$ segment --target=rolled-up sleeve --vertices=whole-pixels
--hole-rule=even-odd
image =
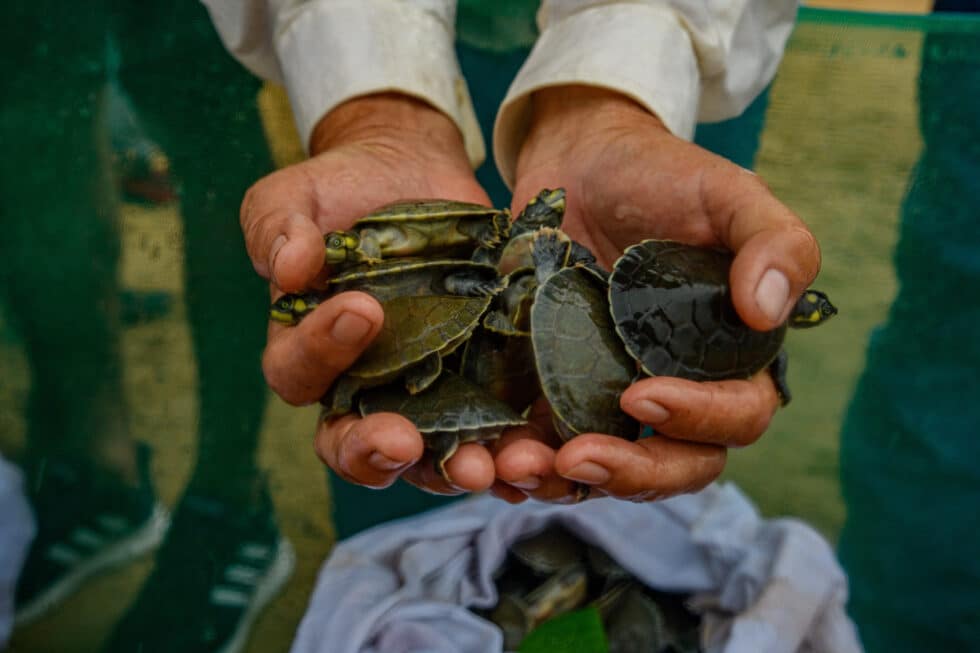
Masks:
[[[455,54],[455,0],[203,0],[227,49],[255,74],[285,85],[303,144],[307,148],[316,123],[333,108],[351,98],[392,90],[421,99],[448,115],[459,128],[471,163],[476,167],[485,157],[485,148],[469,94]]]
[[[537,14],[540,38],[510,88],[498,114],[494,132],[494,152],[497,165],[505,181],[512,186],[517,155],[526,134],[530,117],[530,96],[534,91],[551,86],[581,84],[607,88],[625,94],[659,117],[675,135],[690,140],[696,123],[722,120],[739,115],[773,78],[796,17],[797,0],[544,0]]]

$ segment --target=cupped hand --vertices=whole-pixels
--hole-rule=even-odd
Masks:
[[[247,249],[256,270],[270,281],[273,300],[283,293],[324,286],[329,271],[324,266],[323,233],[349,227],[354,221],[380,205],[401,199],[446,198],[490,205],[488,197],[474,177],[457,128],[445,115],[419,101],[393,93],[355,99],[331,111],[318,125],[311,140],[311,158],[278,171],[258,181],[246,194],[240,214]],[[400,476],[432,492],[451,493],[486,489],[494,479],[492,456],[480,445],[464,445],[447,465],[457,487],[450,487],[423,458],[422,437],[407,419],[391,414],[377,414],[363,418],[353,415],[319,421],[314,448],[322,460],[348,481],[372,487],[386,487]],[[384,318],[380,303],[365,293],[347,292],[328,299],[293,328],[270,322],[262,367],[269,386],[285,401],[294,405],[310,404],[320,399],[338,376],[353,363],[379,332]]]
[[[648,238],[670,239],[697,245],[726,248],[735,253],[730,279],[734,304],[740,316],[750,327],[766,331],[785,321],[795,301],[816,276],[821,261],[817,241],[803,222],[774,196],[759,176],[671,134],[656,117],[622,95],[596,88],[572,86],[540,90],[534,95],[531,125],[517,163],[514,208],[521,207],[543,187],[563,186],[568,194],[563,229],[594,252],[602,265],[609,268],[627,246]],[[643,501],[701,489],[723,471],[728,447],[749,445],[760,437],[781,402],[770,375],[764,370],[750,379],[699,383],[668,377],[641,379],[622,394],[621,408],[661,435],[630,442],[604,434],[583,434],[562,445],[551,428],[546,406],[539,408],[538,419],[526,429],[510,433],[496,447],[495,460],[498,478],[494,492],[514,502],[529,496],[550,501],[569,501],[585,483],[593,493]]]

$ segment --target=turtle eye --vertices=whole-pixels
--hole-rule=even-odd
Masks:
[[[343,248],[344,244],[343,239],[338,235],[334,235],[329,238],[328,242],[328,246],[333,249],[339,249]]]
[[[282,297],[276,301],[276,306],[278,310],[285,311],[291,311],[293,304],[293,298],[287,295]]]

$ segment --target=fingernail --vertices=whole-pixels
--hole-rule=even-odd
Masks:
[[[646,424],[660,424],[666,422],[670,417],[669,411],[662,405],[654,401],[647,399],[636,400],[631,405],[633,416]]]
[[[410,464],[410,463],[402,461],[398,461],[391,459],[379,452],[375,451],[369,457],[368,461],[371,466],[382,471],[393,471],[406,466]]]
[[[361,315],[351,312],[343,312],[335,321],[331,331],[331,335],[335,341],[342,345],[349,346],[355,346],[361,344],[368,336],[372,328],[371,322]]]
[[[509,484],[513,486],[525,490],[534,490],[540,487],[542,480],[539,476],[532,475],[520,480]]]
[[[763,276],[756,289],[755,298],[758,306],[772,322],[780,321],[789,299],[790,284],[786,276],[780,271],[776,269],[769,269]]]
[[[563,475],[565,478],[577,481],[591,485],[599,485],[608,482],[611,478],[610,472],[603,467],[593,462],[583,462],[574,467],[567,473]]]
[[[281,234],[275,238],[271,246],[269,257],[269,272],[270,278],[274,284],[278,286],[275,277],[275,265],[276,259],[281,249],[286,243],[288,240],[286,236]]]

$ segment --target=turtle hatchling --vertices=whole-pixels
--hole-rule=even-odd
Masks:
[[[362,263],[374,264],[386,258],[416,256],[431,256],[468,258],[477,247],[495,248],[508,237],[510,222],[509,209],[500,210],[477,204],[447,200],[418,200],[398,202],[380,207],[357,221],[350,230],[329,232],[324,236],[325,248],[325,262],[339,269]]]
[[[628,352],[648,375],[676,376],[696,381],[747,378],[769,366],[783,403],[788,403],[791,396],[786,381],[786,356],[783,343],[787,328],[808,328],[824,323],[838,312],[825,293],[811,289],[805,291],[785,323],[770,331],[754,331],[739,318],[731,298],[729,274],[733,256],[727,252],[665,240],[646,240],[627,249],[615,264],[609,280],[609,305],[615,328]]]

